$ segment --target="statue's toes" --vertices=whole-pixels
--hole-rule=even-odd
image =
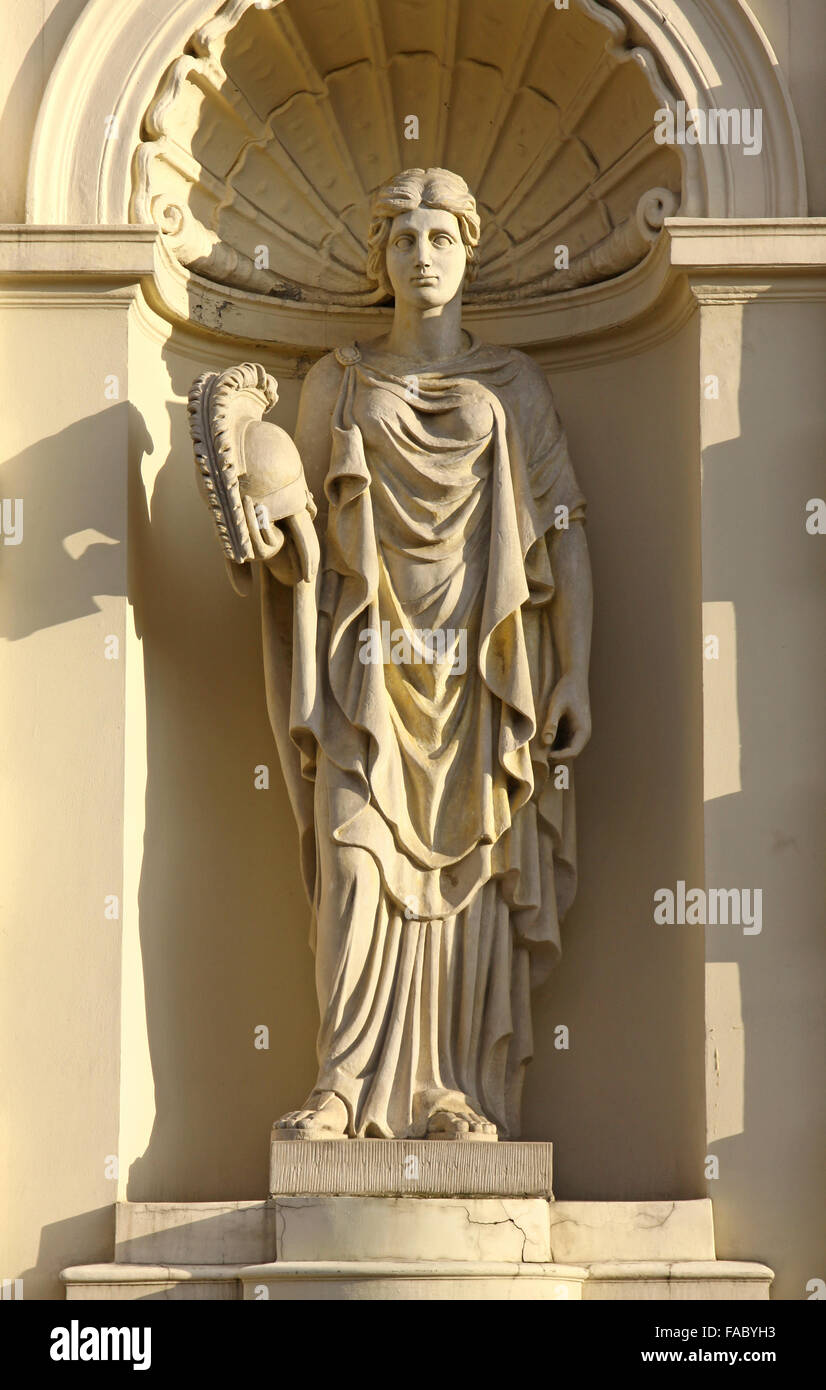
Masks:
[[[303,1112],[297,1111],[288,1113],[275,1122],[275,1128],[280,1129],[294,1128],[299,1117]]]
[[[433,1114],[428,1124],[427,1135],[433,1138],[482,1138],[495,1140],[498,1136],[497,1125],[472,1110],[440,1111]]]
[[[470,1132],[470,1122],[465,1117],[453,1112],[439,1112],[431,1118],[428,1128],[430,1133],[443,1134],[461,1134]]]
[[[293,1123],[293,1128],[305,1130],[323,1127],[323,1119],[319,1111],[313,1110],[304,1110],[296,1113],[295,1119]]]

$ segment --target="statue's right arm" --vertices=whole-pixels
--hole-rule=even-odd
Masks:
[[[313,660],[313,646],[298,642],[297,629],[301,622],[301,603],[293,604],[293,598],[302,599],[301,590],[295,590],[292,595],[279,583],[273,583],[265,573],[262,589],[264,620],[264,659],[269,714],[287,786],[300,832],[303,873],[309,897],[313,898],[315,876],[314,787],[302,768],[298,748],[289,735],[292,701],[292,675],[296,661]],[[323,487],[330,464],[332,423],[344,370],[331,353],[312,367],[303,384],[294,441],[301,459],[305,480],[318,510],[313,523],[305,512],[308,525],[314,525],[321,548],[326,534],[328,503]],[[276,569],[281,554],[268,567],[275,578],[281,579]]]
[[[313,580],[320,558],[320,544],[327,529],[327,498],[324,491],[324,482],[330,462],[331,426],[342,378],[343,370],[332,352],[311,367],[302,387],[295,433],[295,445],[302,463],[303,479],[311,497],[310,510],[303,507],[285,517],[280,526],[256,520],[252,509],[248,509],[248,525],[254,546],[275,579],[291,587],[298,580]],[[266,457],[271,435],[276,433],[275,426],[262,421],[250,426],[244,442],[249,455]]]
[[[272,504],[280,521],[274,521],[265,506],[254,505],[250,498],[245,504],[250,535],[256,552],[279,582],[291,586],[299,580],[310,581],[315,577],[320,557],[320,541],[326,530],[327,499],[324,490],[324,482],[330,461],[331,425],[343,371],[332,353],[313,365],[303,384],[294,441],[303,471],[302,499],[296,509],[291,501],[289,513]],[[283,431],[266,421],[249,425],[244,442],[245,461],[250,472],[267,474],[267,460],[278,447],[277,436],[284,438]],[[304,490],[308,490],[312,501],[304,505]],[[286,489],[278,497],[290,497]]]

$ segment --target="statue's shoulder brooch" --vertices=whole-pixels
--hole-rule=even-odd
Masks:
[[[335,356],[337,361],[343,366],[352,366],[361,360],[361,354],[357,345],[354,343],[348,345],[339,347],[335,349]]]

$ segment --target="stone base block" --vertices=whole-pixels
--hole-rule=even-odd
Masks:
[[[715,1261],[715,1251],[712,1208],[711,1199],[679,1201],[625,1202],[588,1202],[562,1201],[549,1203],[549,1216],[551,1259],[561,1262],[589,1263],[595,1261]]]
[[[767,1300],[773,1272],[763,1265],[715,1260],[711,1202],[556,1202],[540,1196],[467,1197],[280,1195],[266,1202],[118,1204],[114,1264],[70,1268],[62,1272],[68,1299],[303,1300],[717,1300]]]
[[[438,1140],[348,1140],[308,1141],[274,1138],[270,1144],[270,1196],[304,1196],[525,1197],[552,1198],[552,1144],[541,1142],[464,1143]]]
[[[243,1285],[240,1277],[243,1266],[225,1265],[186,1266],[125,1264],[112,1263],[71,1267],[60,1272],[68,1301],[131,1301],[135,1300],[232,1301],[241,1299]]]
[[[673,1262],[657,1261],[639,1262],[629,1261],[593,1262],[588,1265],[588,1277],[583,1294],[584,1300],[649,1301],[768,1301],[774,1273],[770,1268],[756,1263],[709,1260]]]
[[[439,1260],[435,1261],[358,1261],[278,1263],[245,1269],[241,1280],[244,1300],[308,1301],[580,1301],[587,1272],[585,1268],[542,1263],[526,1264],[516,1262]]]
[[[118,1264],[75,1267],[62,1272],[68,1301],[186,1300],[363,1301],[602,1301],[768,1301],[773,1272],[765,1266],[741,1262],[606,1262],[580,1266],[537,1263],[445,1261],[320,1261],[282,1262],[245,1266],[165,1266]]]
[[[542,1199],[503,1198],[429,1199],[404,1197],[390,1198],[307,1197],[277,1199],[278,1224],[275,1257],[278,1262],[401,1261],[491,1261],[529,1263],[552,1261],[547,1202]]]
[[[274,1203],[263,1201],[197,1203],[161,1202],[117,1203],[114,1260],[119,1264],[195,1266],[232,1265],[266,1262],[273,1258],[276,1250],[276,1209]]]

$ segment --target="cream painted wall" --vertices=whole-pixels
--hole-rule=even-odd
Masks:
[[[779,302],[704,306],[703,371],[720,373],[721,400],[704,402],[703,501],[703,593],[707,604],[730,607],[734,620],[720,656],[735,667],[740,760],[739,788],[706,802],[706,874],[708,886],[761,888],[763,895],[763,930],[751,936],[726,925],[706,929],[713,997],[709,1014],[718,1055],[709,1094],[721,1096],[709,1152],[719,1157],[720,1177],[708,1184],[722,1258],[762,1258],[779,1272],[772,1296],[800,1300],[810,1279],[823,1278],[826,1235],[822,1191],[826,1121],[822,1061],[824,1054],[823,846],[826,752],[823,712],[826,671],[822,638],[826,564],[825,538],[805,532],[806,501],[823,495],[826,440],[822,380],[826,350],[826,308],[822,300],[809,304]]]
[[[73,26],[85,7],[85,0],[11,0],[0,0],[0,167],[0,222],[25,222],[25,199],[29,154],[37,115],[44,91],[61,50]]]
[[[653,924],[653,890],[702,871],[701,686],[699,607],[699,509],[696,322],[691,321],[678,336],[641,355],[551,377],[589,508],[588,531],[596,597],[592,676],[594,735],[576,773],[581,889],[564,930],[564,961],[539,1000],[535,1061],[528,1075],[525,1136],[554,1138],[556,1196],[571,1198],[696,1197],[702,1190],[704,1085],[699,1066],[703,1031],[702,934],[671,934]],[[553,1026],[562,1021],[572,1030],[569,1052],[554,1049]]]
[[[0,841],[0,976],[3,1000],[0,1009],[0,1275],[24,1279],[25,1297],[59,1297],[58,1272],[69,1259],[111,1257],[116,1174],[107,1176],[107,1157],[118,1152],[120,967],[120,921],[106,919],[104,897],[121,894],[124,660],[106,660],[105,641],[111,635],[123,643],[126,582],[126,481],[124,469],[128,424],[126,309],[84,308],[67,300],[64,307],[2,307],[0,322],[3,440],[0,496],[24,501],[23,543],[0,547],[0,755],[3,825]],[[121,400],[109,402],[104,396],[104,374],[120,378]]]

